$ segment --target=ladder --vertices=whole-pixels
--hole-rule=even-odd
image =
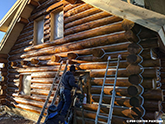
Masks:
[[[63,62],[64,61],[61,62],[58,70],[56,74],[52,84],[48,95],[43,107],[41,111],[40,115],[38,119],[37,124],[40,124],[40,122],[43,116],[45,117],[45,121],[47,116],[44,115],[45,110],[49,101],[51,95],[54,87],[57,86],[57,88],[52,101],[51,104],[52,105],[54,105],[55,102],[60,88],[61,82],[61,80],[67,69],[68,63],[68,59],[65,66],[65,68],[61,77],[59,77],[60,71],[61,73],[61,69]],[[56,83],[59,79],[59,83],[58,84]]]
[[[106,71],[104,76],[103,85],[102,83],[102,88],[100,96],[100,98],[97,111],[95,119],[95,124],[98,124],[98,119],[100,118],[103,119],[108,120],[108,122],[99,122],[100,123],[107,124],[111,124],[112,116],[114,105],[114,103],[116,95],[115,89],[117,78],[118,70],[121,57],[121,55],[118,55],[118,58],[112,59],[111,58],[110,56],[108,57]],[[103,98],[104,94],[104,87],[106,84],[105,85],[106,79],[108,76],[110,77],[115,76],[115,80],[114,81],[112,95],[109,96],[111,96],[111,100],[110,105],[106,105],[102,103]],[[117,66],[115,66],[116,70],[116,71],[115,75],[111,75],[107,75],[109,67],[110,67],[109,64],[111,60],[118,60],[117,61]],[[109,113],[108,117],[104,115],[100,115],[100,108],[103,107],[109,108]]]

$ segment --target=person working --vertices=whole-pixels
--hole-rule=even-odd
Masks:
[[[75,87],[79,89],[79,87],[76,83],[75,85],[75,80],[74,76],[75,72],[75,66],[73,65],[70,66],[70,71],[68,71],[65,73],[63,78],[62,79],[62,84],[64,85],[64,89],[63,91],[61,100],[57,107],[57,109],[56,109],[59,114],[64,117],[67,115],[67,112],[70,106],[71,102],[71,91],[73,87]]]

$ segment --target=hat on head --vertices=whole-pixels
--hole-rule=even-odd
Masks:
[[[75,71],[76,70],[74,65],[71,65],[70,67],[70,71]]]

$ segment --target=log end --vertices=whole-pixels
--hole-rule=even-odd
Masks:
[[[31,59],[31,64],[36,64],[40,61],[38,59]]]
[[[59,62],[61,59],[61,57],[56,55],[54,55],[51,57],[51,61],[54,62]]]
[[[136,75],[130,75],[128,79],[128,81],[132,84],[138,85],[141,81],[140,77],[139,76],[135,74]]]
[[[129,53],[134,54],[138,54],[140,50],[140,49],[139,45],[135,43],[131,43],[128,47],[127,49]]]
[[[79,56],[75,53],[68,53],[67,56],[68,59],[75,59]]]

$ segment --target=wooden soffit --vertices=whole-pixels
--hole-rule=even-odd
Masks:
[[[26,19],[28,19],[31,14],[31,13],[34,8],[33,6],[29,5],[28,4],[29,0],[17,0],[17,1],[14,5],[5,16],[2,20],[0,24],[1,24],[1,25],[0,29],[1,28],[8,22],[8,24],[5,30],[4,30],[6,33],[3,38],[1,42],[0,43],[0,53],[3,53],[8,54],[8,52],[9,52],[11,48],[14,44],[23,28],[25,24],[21,23],[20,23],[17,21],[21,18],[19,17]],[[15,8],[16,6],[17,8],[17,9]]]
[[[118,16],[122,18],[125,18],[136,23],[145,27],[153,31],[157,32],[160,37],[165,47],[165,15],[140,7],[136,6],[120,0],[81,0],[84,1],[84,2],[101,9],[110,13],[114,15]]]
[[[21,2],[22,1],[18,0],[16,2],[12,7],[2,19],[0,22],[0,31],[6,32],[11,22],[19,7],[21,3]]]

